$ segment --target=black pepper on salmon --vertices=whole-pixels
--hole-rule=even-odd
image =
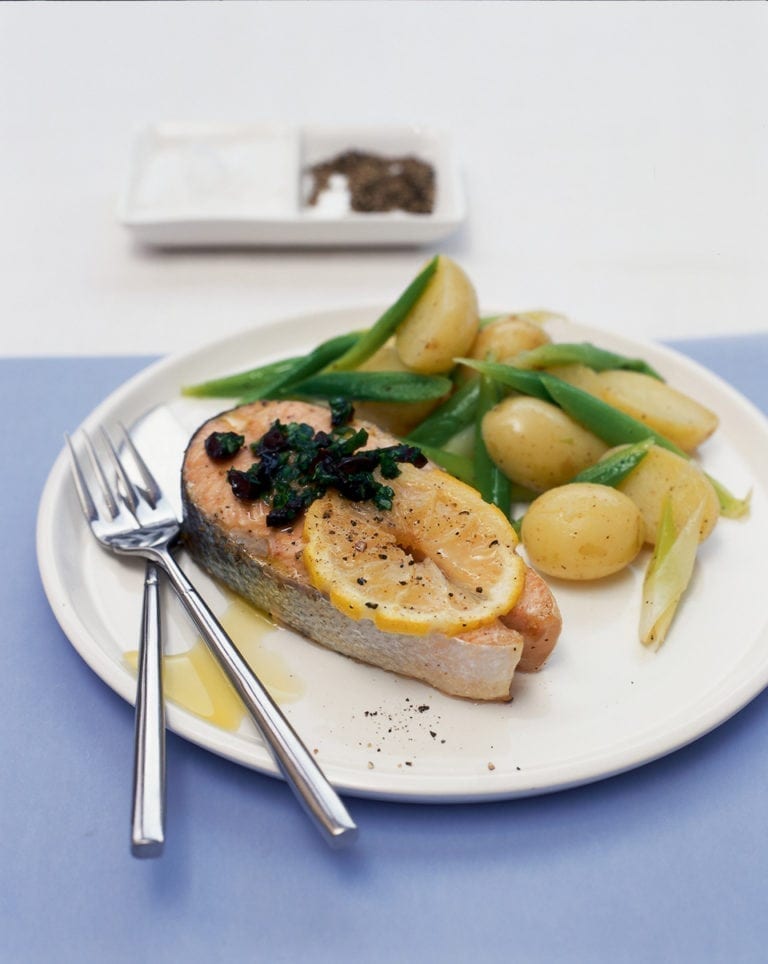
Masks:
[[[448,522],[466,527],[477,522],[462,504],[453,506],[453,488],[445,483],[445,475],[372,424],[354,422],[340,430],[332,425],[330,410],[296,401],[259,401],[236,408],[208,421],[194,434],[186,453],[182,473],[185,546],[202,567],[280,623],[344,655],[424,681],[449,694],[483,700],[508,700],[515,669],[538,670],[554,646],[562,625],[555,601],[543,580],[519,561],[522,574],[509,609],[480,622],[476,614],[489,605],[493,587],[479,586],[477,576],[463,576],[458,561],[424,549],[432,514],[447,532]],[[275,505],[275,493],[237,492],[231,480],[260,475],[260,457],[274,447],[281,449],[290,425],[306,426],[300,433],[305,442],[314,439],[315,453],[305,459],[304,471],[318,453],[336,443],[339,459],[351,459],[347,466],[393,494],[376,505],[376,491],[344,493],[344,472],[326,467],[313,478],[314,467],[301,483],[295,454],[282,459],[283,467],[290,466],[281,505]],[[439,586],[448,580],[457,621],[466,613],[466,629],[458,621],[456,630],[407,629],[418,614],[409,612],[425,586]],[[330,541],[339,537],[348,548],[338,560],[340,589],[333,585],[336,573],[311,553],[320,532]],[[205,442],[213,435],[245,439],[230,458],[210,456]],[[404,613],[394,632],[380,627],[393,611]],[[498,535],[507,554],[515,549],[504,526]],[[339,449],[352,439],[356,444],[339,456]],[[490,538],[483,551],[499,552]],[[279,426],[270,443],[262,440]]]

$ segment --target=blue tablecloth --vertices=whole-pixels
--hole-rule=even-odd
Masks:
[[[431,806],[348,800],[362,831],[358,844],[346,852],[331,852],[309,824],[284,785],[169,736],[168,838],[164,857],[155,861],[134,861],[128,847],[133,710],[96,677],[67,642],[50,612],[37,572],[33,529],[40,492],[65,430],[73,428],[113,388],[148,362],[148,358],[0,359],[4,454],[1,493],[4,536],[0,590],[4,630],[0,834],[0,958],[3,962],[352,961],[376,962],[553,961],[764,961],[768,953],[765,875],[768,862],[768,694],[763,694],[715,732],[663,760],[597,784],[538,798],[478,805]],[[675,346],[717,372],[768,412],[768,339],[767,335],[688,341]]]

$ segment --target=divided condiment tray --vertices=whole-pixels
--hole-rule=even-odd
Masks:
[[[136,137],[130,173],[119,206],[119,218],[139,242],[157,246],[372,246],[429,244],[455,231],[465,218],[465,199],[447,133],[436,129],[415,127],[347,127],[246,124],[166,124],[148,126]],[[311,204],[309,168],[350,149],[393,159],[410,154],[431,165],[435,174],[435,199],[431,213],[410,213],[400,210],[366,213],[351,210],[343,182]]]

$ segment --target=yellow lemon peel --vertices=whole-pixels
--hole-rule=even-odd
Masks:
[[[515,550],[518,537],[501,510],[483,501],[476,490],[441,471],[404,465],[400,477],[389,482],[395,493],[392,510],[381,510],[369,503],[354,503],[331,491],[308,508],[304,525],[304,560],[313,586],[328,594],[333,605],[353,619],[370,619],[380,630],[415,635],[437,632],[452,636],[487,624],[510,611],[521,593],[525,577],[525,564]]]

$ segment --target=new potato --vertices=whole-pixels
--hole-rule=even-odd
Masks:
[[[532,565],[545,574],[571,580],[590,580],[602,578],[619,571],[633,561],[643,545],[644,529],[642,517],[635,503],[624,494],[608,486],[586,483],[574,483],[553,488],[539,496],[531,504],[522,520],[521,538]]]
[[[566,365],[554,366],[547,368],[548,373],[588,393],[599,397],[601,393],[601,386],[599,373],[583,364],[574,363]]]
[[[474,343],[469,357],[483,361],[489,357],[496,361],[503,362],[509,361],[522,352],[531,350],[551,341],[550,337],[541,326],[521,315],[510,314],[494,320],[479,331]]]
[[[644,521],[645,541],[651,544],[655,544],[665,498],[670,496],[673,520],[678,531],[703,499],[705,507],[700,528],[700,541],[706,539],[716,524],[720,513],[718,497],[713,487],[700,467],[694,462],[661,447],[653,446],[641,462],[617,488],[631,499],[638,507]]]
[[[471,282],[462,269],[450,259],[441,255],[435,272],[418,302],[399,327],[396,334],[396,346],[399,357],[408,369],[423,374],[439,374],[452,370],[454,358],[466,355],[474,342],[479,328],[479,317],[477,297]]]
[[[597,389],[596,394],[608,403],[648,425],[687,452],[692,452],[716,430],[719,418],[714,413],[696,400],[665,383],[644,373],[625,370],[611,370],[598,373],[596,377]]]
[[[492,460],[511,481],[537,492],[564,484],[580,471],[595,463],[606,451],[608,445],[580,426],[556,405],[539,399],[526,396],[510,396],[491,409],[482,419],[482,433],[484,442]]]

